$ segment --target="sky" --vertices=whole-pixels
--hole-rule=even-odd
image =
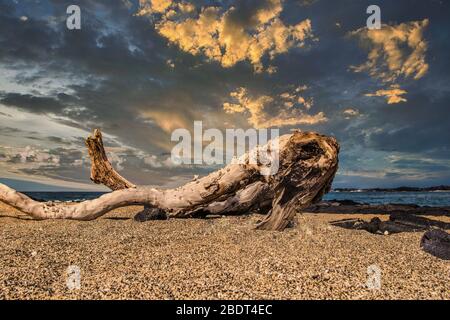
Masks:
[[[297,129],[335,136],[341,145],[340,168],[333,187],[373,187],[424,186],[450,184],[450,56],[450,2],[435,0],[358,1],[352,0],[250,0],[242,1],[110,0],[0,0],[0,181],[20,190],[103,190],[89,181],[89,158],[83,141],[96,127],[102,130],[108,155],[115,168],[130,181],[139,184],[173,187],[215,170],[218,166],[196,165],[175,165],[169,157],[176,142],[170,140],[172,132],[177,128],[193,129],[194,121],[202,121],[204,129],[253,128],[279,128],[281,135]],[[377,4],[381,10],[381,30],[369,30],[366,26],[368,5]],[[78,5],[81,11],[81,30],[68,30],[66,23],[68,5]]]

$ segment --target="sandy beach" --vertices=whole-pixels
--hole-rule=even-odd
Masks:
[[[136,222],[132,218],[140,208],[134,207],[116,210],[97,220],[88,222],[66,221],[35,221],[7,206],[0,204],[0,299],[450,299],[450,263],[423,252],[419,245],[422,233],[405,233],[387,236],[372,235],[364,231],[348,230],[332,226],[328,222],[348,218],[371,219],[370,215],[318,214],[299,214],[297,226],[284,232],[256,231],[252,228],[262,215],[201,219]],[[374,265],[381,269],[381,288],[372,290],[367,287],[367,268]],[[75,265],[81,272],[81,288],[70,290],[67,285],[67,269]],[[450,217],[429,217],[449,222]],[[384,220],[388,216],[376,215]]]

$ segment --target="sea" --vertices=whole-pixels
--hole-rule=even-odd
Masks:
[[[375,205],[384,204],[411,204],[420,206],[439,207],[450,207],[450,191],[412,192],[396,192],[366,191],[360,192],[331,192],[326,195],[323,200],[329,201],[334,200],[351,200],[355,202]]]
[[[369,192],[365,191],[359,192],[331,192],[326,195],[323,200],[327,201],[338,200],[351,200],[358,203],[375,204],[412,204],[420,206],[439,207],[450,207],[450,191],[424,192],[387,192],[373,191]],[[69,201],[76,202],[94,199],[104,194],[100,192],[23,192],[37,201]]]

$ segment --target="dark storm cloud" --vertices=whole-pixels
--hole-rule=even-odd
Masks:
[[[54,113],[62,113],[65,106],[57,100],[53,98],[47,97],[39,97],[27,94],[10,93],[0,94],[0,103],[1,103],[7,106],[12,106],[17,108],[22,109],[28,110],[35,113],[45,113],[49,112]]]
[[[62,21],[58,27],[58,36],[48,37],[48,43],[39,44],[39,48],[53,58],[44,69],[50,75],[57,72],[70,72],[74,78],[88,79],[86,83],[67,86],[67,90],[73,91],[72,94],[59,94],[55,97],[14,96],[4,101],[9,104],[34,112],[43,110],[71,117],[73,123],[66,119],[62,120],[67,124],[86,129],[92,124],[86,122],[94,119],[96,124],[113,134],[120,136],[128,144],[149,149],[149,137],[167,141],[167,135],[155,125],[151,126],[140,118],[141,111],[152,110],[161,111],[165,113],[182,113],[188,122],[192,122],[201,110],[189,111],[195,107],[200,108],[210,105],[209,100],[216,95],[217,90],[225,91],[219,66],[206,66],[193,69],[197,62],[188,55],[181,54],[174,48],[168,48],[162,39],[156,35],[148,20],[144,18],[131,18],[131,14],[124,6],[110,6],[108,2],[96,2],[95,9],[91,1],[81,3],[83,10],[83,27],[81,31],[72,32],[66,29]],[[32,29],[45,34],[50,33],[52,29],[45,21],[35,22]],[[82,105],[86,110],[82,111],[58,110],[60,103]],[[30,64],[42,58],[40,55],[23,57],[23,60]],[[167,66],[166,61],[169,57],[177,63],[176,73]],[[23,32],[22,42],[33,35],[27,26]],[[103,22],[96,16],[99,8],[105,9],[102,13]],[[36,106],[28,102],[31,100],[43,103]],[[64,7],[64,2],[58,2],[58,7]],[[17,23],[17,28],[25,28]],[[20,47],[13,42],[13,46]]]
[[[6,135],[15,134],[19,132],[22,132],[22,130],[17,129],[19,128],[4,127],[0,127],[0,131],[2,135]]]

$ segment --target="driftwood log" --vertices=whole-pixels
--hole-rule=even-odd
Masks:
[[[264,175],[271,163],[253,163],[250,159],[263,148],[270,151],[270,147],[258,147],[242,156],[239,161],[200,179],[196,179],[177,189],[159,189],[134,185],[116,172],[108,160],[104,149],[100,130],[95,130],[94,134],[86,140],[92,165],[91,170],[91,180],[96,183],[103,184],[114,191],[96,199],[73,204],[45,202],[38,202],[21,193],[14,190],[0,183],[0,201],[5,203],[37,219],[58,219],[93,220],[116,208],[134,205],[144,205],[147,210],[156,211],[159,215],[162,211],[169,217],[183,218],[202,217],[209,215],[230,215],[243,214],[256,211],[267,212],[265,219],[257,225],[257,229],[282,231],[293,222],[294,217],[297,212],[319,201],[330,190],[332,182],[338,168],[339,145],[335,139],[315,133],[298,131],[278,138],[279,156],[279,170],[273,175]]]
[[[450,207],[437,207],[421,206],[414,204],[368,204],[355,202],[351,200],[331,200],[329,201],[323,201],[306,209],[305,212],[313,213],[356,214],[364,215],[367,214],[371,215],[378,214],[384,214],[389,213],[399,215],[433,216],[446,216],[450,217]]]
[[[429,219],[411,214],[400,213],[391,213],[388,221],[382,221],[380,218],[376,217],[368,221],[360,219],[347,219],[331,222],[332,225],[346,229],[361,230],[365,230],[373,234],[385,235],[409,232],[420,232],[438,228],[445,230],[450,230],[450,223]]]

